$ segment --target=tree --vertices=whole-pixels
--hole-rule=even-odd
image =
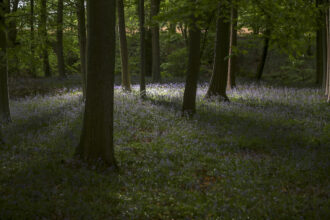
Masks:
[[[221,1],[218,6],[218,15],[216,31],[216,36],[214,58],[213,71],[211,80],[206,96],[208,98],[215,96],[219,96],[225,100],[225,101],[229,101],[228,96],[227,98],[226,92],[228,73],[228,60],[230,40],[230,23],[228,18],[230,17],[230,8],[227,2]]]
[[[235,87],[236,87],[236,83],[237,63],[237,57],[234,51],[237,46],[237,24],[238,14],[237,7],[239,7],[235,4],[236,5],[232,5],[231,12],[231,22],[230,33],[231,31],[230,38],[230,53],[229,51],[230,56],[229,61],[228,72],[227,89],[231,89]]]
[[[19,0],[12,0],[14,1],[10,1],[10,3],[7,8],[8,12],[10,12],[11,15],[8,23],[8,31],[7,36],[8,34],[7,44],[7,48],[14,48],[19,44],[17,40],[17,18],[15,15],[18,9]],[[7,66],[8,70],[8,75],[10,71],[15,73],[19,73],[20,70],[19,67],[18,57],[16,53],[14,54],[13,55],[13,62],[10,62],[14,65],[11,70],[10,68],[9,70],[9,65]],[[33,64],[32,63],[31,68],[33,68]]]
[[[65,67],[64,59],[63,44],[63,4],[63,0],[58,0],[57,15],[57,29],[56,33],[57,41],[57,46],[56,50],[57,54],[58,68],[59,76],[62,78],[66,78]]]
[[[43,67],[44,73],[46,77],[51,77],[51,73],[49,61],[48,47],[48,43],[47,24],[47,0],[40,0],[40,22],[39,29],[41,37],[42,42],[42,51]]]
[[[328,7],[326,14],[326,27],[327,45],[327,63],[326,85],[326,89],[327,101],[330,102],[330,7]],[[330,1],[328,0],[328,3],[330,3]]]
[[[186,82],[183,100],[182,114],[190,116],[190,117],[194,115],[196,111],[196,97],[198,78],[199,73],[200,69],[200,57],[201,53],[200,49],[201,41],[201,31],[197,24],[197,18],[193,13],[189,27],[189,42],[188,40],[189,50],[188,65]],[[191,2],[195,2],[194,0]]]
[[[158,22],[154,21],[154,16],[157,16],[159,12],[160,8],[160,0],[151,0],[151,9],[152,25],[151,29],[152,37],[152,72],[153,82],[160,82],[161,80],[160,67],[160,51],[159,32],[159,27]]]
[[[264,31],[266,32],[263,34],[264,41],[263,50],[260,63],[259,64],[257,69],[256,78],[259,82],[261,80],[266,62],[269,48],[270,38],[271,31],[270,28],[268,28]]]
[[[115,8],[116,0],[89,0],[87,3],[87,17],[88,21],[87,34],[87,86],[86,101],[82,132],[80,142],[76,150],[76,156],[87,161],[94,161],[101,160],[107,165],[116,167],[116,161],[114,156],[113,135],[113,119],[114,85],[115,59],[115,24],[116,26]]]
[[[120,44],[120,48],[122,72],[122,87],[127,91],[131,91],[131,87],[128,58],[128,50],[127,46],[126,29],[125,20],[124,5],[123,0],[117,0],[117,4],[118,22],[119,38]]]
[[[31,68],[30,66],[31,75],[34,77],[36,77],[35,61],[34,60],[35,53],[34,36],[34,5],[34,0],[30,0],[30,46],[31,58],[30,56],[31,62]]]
[[[0,0],[0,123],[7,122],[11,120],[9,104],[8,80],[7,62],[6,55],[6,50],[7,44],[6,46],[7,39],[6,41],[5,24],[5,14],[6,6],[4,0]]]
[[[80,56],[81,70],[83,89],[83,98],[85,101],[86,95],[86,69],[86,40],[87,42],[86,35],[86,30],[85,11],[85,0],[77,0],[76,4],[77,10],[78,30],[78,35],[80,51]]]
[[[323,11],[323,4],[326,2],[323,0],[316,0],[316,6],[319,10],[318,11],[318,18],[317,16],[318,24],[318,28],[316,32],[316,80],[316,84],[320,86],[325,86],[324,81],[325,83],[326,69],[326,46],[325,48],[326,42],[326,27],[325,22],[326,14],[324,9]]]
[[[145,31],[145,21],[144,4],[144,0],[138,0],[138,7],[139,21],[140,41],[140,93],[141,97],[145,97],[146,93],[145,77],[146,67],[146,50]]]

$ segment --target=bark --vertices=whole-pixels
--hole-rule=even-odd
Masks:
[[[194,16],[192,22],[189,27],[189,50],[188,65],[186,82],[183,100],[182,114],[191,117],[195,114],[196,110],[196,98],[198,78],[199,73],[200,69],[200,54],[201,34],[201,30],[197,27],[196,22],[197,18]]]
[[[327,76],[325,81],[326,83],[326,89],[327,101],[330,102],[330,6],[326,14],[326,25],[327,43],[327,72],[326,76]],[[329,2],[330,4],[330,1],[328,1]]]
[[[150,28],[146,28],[145,40],[146,44],[145,46],[146,48],[146,66],[145,75],[148,77],[152,77],[152,65],[153,61],[152,52],[152,35],[151,30]]]
[[[6,54],[6,42],[5,23],[5,19],[4,15],[0,12],[0,124],[3,123],[8,122],[11,120],[9,104],[8,79],[7,63]],[[5,7],[6,7],[3,0],[0,0],[0,11],[5,11]]]
[[[326,84],[327,66],[327,32],[326,21],[327,17],[327,13],[324,13],[324,24],[322,30],[322,59],[323,57],[322,66],[323,64],[322,71],[323,69],[322,78],[322,88],[325,89]]]
[[[63,0],[58,0],[57,17],[57,29],[56,33],[57,41],[57,51],[56,49],[57,54],[58,68],[59,76],[62,78],[66,78],[65,67],[64,59],[63,44]]]
[[[264,67],[267,59],[269,47],[270,40],[270,36],[271,32],[270,29],[266,29],[266,30],[264,34],[264,43],[262,55],[261,60],[258,66],[256,77],[258,81],[260,81],[262,77],[264,71]]]
[[[122,71],[122,85],[123,89],[127,91],[131,91],[131,85],[129,69],[128,56],[128,49],[127,44],[126,29],[125,20],[124,5],[123,0],[117,0],[117,4],[118,22],[118,27],[120,46],[121,61]]]
[[[237,22],[238,16],[237,7],[238,6],[234,5],[231,10],[231,25],[230,30],[231,28],[230,41],[230,48],[229,55],[230,53],[229,63],[228,72],[227,89],[231,89],[235,87],[236,87],[236,83],[237,63],[237,57],[233,52],[233,48],[237,48]]]
[[[51,77],[51,73],[49,61],[48,48],[48,43],[47,24],[47,0],[41,0],[40,11],[41,9],[40,20],[40,32],[42,43],[42,52],[43,66],[43,70],[46,77]]]
[[[230,17],[230,9],[227,5],[223,3],[219,3],[219,12],[217,22],[216,35],[215,50],[213,71],[211,81],[205,98],[209,98],[214,96],[218,96],[226,101],[230,101],[229,100],[226,94],[226,90],[228,74],[228,61],[227,59],[229,54],[230,40],[230,23],[227,18]]]
[[[138,3],[139,24],[140,38],[140,96],[145,98],[146,94],[145,76],[146,72],[146,50],[145,31],[145,19],[144,4],[144,0],[139,0]]]
[[[85,0],[77,0],[77,11],[78,29],[78,33],[80,52],[81,72],[82,76],[83,94],[83,98],[85,101],[86,95],[86,76],[87,78],[86,71],[86,40],[87,42],[86,35],[86,29],[85,10],[85,4],[84,6]]]
[[[30,51],[31,55],[30,60],[31,58],[30,63],[31,67],[30,72],[31,70],[31,76],[36,77],[35,61],[34,58],[35,54],[34,35],[34,4],[34,0],[30,0]]]
[[[316,37],[316,84],[320,86],[321,86],[323,77],[323,57],[322,40],[322,32],[321,30],[317,30]]]
[[[10,46],[15,46],[17,43],[17,23],[16,19],[11,19],[11,21],[9,23],[9,31],[8,35],[9,41]],[[13,13],[17,12],[19,2],[21,1],[17,0],[14,0],[12,4],[13,4],[12,6],[11,13]]]
[[[322,10],[323,4],[327,3],[327,1],[321,0],[316,0],[316,8],[320,8],[318,16],[318,22],[319,26],[316,33],[316,66],[316,84],[320,86],[325,87],[326,78],[327,66],[327,51],[326,47],[327,41],[326,19],[326,12]]]
[[[19,43],[17,41],[17,19],[14,17],[12,17],[9,22],[8,26],[8,31],[7,48],[11,47],[12,48],[16,47]],[[9,68],[9,65],[8,68],[8,74],[11,72],[18,74],[19,74],[20,69],[19,68],[19,61],[18,57],[16,53],[14,53],[13,55],[12,53],[13,59],[11,62],[13,66],[11,71]],[[16,13],[18,8],[19,0],[13,0],[11,9],[11,11],[9,6],[10,13]]]
[[[160,8],[160,0],[151,0],[151,9],[152,25],[151,29],[152,37],[152,72],[153,82],[159,82],[161,81],[160,64],[160,48],[159,31],[159,27],[158,23],[154,21],[153,17],[158,15]]]
[[[107,165],[117,167],[114,155],[113,136],[113,118],[114,96],[115,51],[115,24],[116,26],[115,8],[116,0],[100,0],[96,1],[87,1],[87,17],[88,21],[87,34],[87,86],[86,101],[82,132],[80,142],[76,150],[76,155],[80,158],[86,161],[93,162],[101,161]]]

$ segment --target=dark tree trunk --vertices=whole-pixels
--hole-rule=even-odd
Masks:
[[[323,73],[323,52],[322,43],[323,39],[322,34],[322,30],[318,30],[316,34],[316,84],[320,86],[322,85]]]
[[[327,48],[326,50],[327,39],[326,18],[327,14],[328,13],[323,10],[323,5],[328,4],[328,0],[316,0],[316,7],[319,8],[318,21],[319,26],[316,33],[316,84],[323,87],[324,89],[326,83],[327,63]]]
[[[17,23],[16,19],[11,19],[11,20],[9,24],[9,31],[8,35],[9,41],[10,46],[15,47],[17,43]],[[13,3],[11,11],[11,13],[13,13],[17,12],[19,1],[20,0],[14,0]]]
[[[5,19],[4,15],[0,12],[0,124],[5,122],[9,122],[11,120],[9,104],[8,79],[7,63],[6,54],[6,42],[5,23]],[[0,11],[5,11],[5,2],[2,0],[0,0]]]
[[[152,52],[152,36],[151,29],[147,28],[146,29],[145,39],[146,45],[145,44],[146,50],[146,71],[145,75],[148,77],[152,77],[152,65],[153,61]]]
[[[34,36],[34,4],[34,0],[30,0],[30,49],[31,55],[30,60],[31,58],[30,63],[31,67],[30,72],[31,70],[31,76],[36,77],[35,61],[34,59],[35,53]]]
[[[327,39],[328,41],[326,22],[327,13],[324,13],[323,20],[324,20],[324,24],[322,30],[322,51],[323,55],[322,56],[323,60],[322,62],[323,66],[322,71],[323,69],[322,78],[322,82],[321,84],[323,89],[325,89],[326,84],[327,66],[327,47]]]
[[[215,50],[213,71],[211,81],[206,96],[208,98],[215,96],[219,96],[226,101],[229,101],[228,96],[227,98],[226,92],[228,73],[228,59],[230,43],[230,22],[228,18],[230,17],[230,9],[227,5],[223,3],[219,3],[219,12],[217,22],[216,35]]]
[[[227,89],[231,89],[235,87],[236,87],[236,83],[237,65],[237,57],[234,53],[234,48],[237,48],[237,22],[238,16],[237,9],[237,5],[233,5],[231,11],[231,26],[230,45],[230,54],[228,72]]]
[[[17,38],[17,19],[14,17],[12,17],[8,25],[9,26],[8,31],[7,48],[11,47],[12,48],[16,47],[18,45]],[[18,74],[19,74],[19,62],[18,57],[16,53],[15,53],[11,55],[13,56],[12,61],[7,61],[12,63],[12,70],[9,69],[9,65],[7,68],[8,68],[8,74],[11,72]],[[13,0],[11,9],[11,11],[9,6],[10,13],[14,13],[17,12],[19,1],[20,0]]]
[[[159,27],[158,22],[155,22],[153,18],[153,17],[158,15],[160,8],[160,0],[151,0],[151,9],[152,25],[151,29],[152,35],[152,72],[153,82],[159,82],[161,81],[160,64],[160,50],[159,31]]]
[[[146,73],[146,50],[145,31],[145,21],[144,4],[144,0],[139,0],[138,3],[139,24],[140,38],[140,93],[141,97],[145,97],[146,95],[145,75]]]
[[[85,11],[85,4],[84,6],[85,0],[77,0],[77,11],[78,29],[78,33],[80,52],[81,72],[82,76],[83,94],[83,98],[85,101],[86,95],[86,76],[87,78],[86,71],[86,40],[87,42],[86,35],[86,30]]]
[[[47,0],[41,0],[41,4],[40,11],[41,9],[40,20],[40,33],[42,41],[42,52],[43,66],[43,70],[46,77],[51,77],[51,73],[49,61],[48,48],[48,43],[47,24]]]
[[[110,166],[116,167],[116,161],[114,156],[113,135],[113,119],[114,85],[115,59],[115,27],[116,23],[115,14],[115,6],[116,0],[106,0],[90,1],[87,1],[87,13],[88,25],[87,30],[88,34],[87,41],[87,85],[86,102],[82,132],[80,142],[76,150],[76,155],[80,158],[87,161],[96,161],[100,160]]]
[[[56,34],[57,40],[57,48],[56,50],[57,54],[58,68],[59,76],[62,78],[66,78],[65,67],[64,59],[63,44],[63,0],[58,0],[57,17],[57,30]]]
[[[195,114],[196,110],[196,98],[198,78],[199,73],[200,69],[200,54],[201,34],[201,30],[197,27],[196,22],[196,17],[193,17],[192,22],[189,27],[189,50],[188,65],[186,82],[183,100],[182,114],[191,117]]]
[[[330,7],[329,7],[326,14],[326,32],[327,38],[326,36],[327,42],[327,64],[325,84],[326,89],[327,101],[330,102]],[[330,3],[330,0],[328,0],[328,3]]]
[[[261,60],[258,66],[256,77],[257,80],[260,81],[262,77],[264,70],[264,68],[266,61],[268,53],[270,39],[270,35],[271,33],[270,29],[266,29],[265,33],[264,34],[264,42],[263,51],[262,55]]]
[[[131,91],[131,86],[129,69],[128,56],[128,51],[126,33],[125,17],[123,0],[117,0],[118,21],[119,38],[120,42],[121,63],[122,69],[122,85],[123,89],[127,91]]]

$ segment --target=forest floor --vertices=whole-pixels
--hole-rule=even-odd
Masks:
[[[115,151],[120,170],[117,174],[113,170],[98,166],[90,166],[72,159],[75,147],[78,143],[82,124],[82,112],[81,91],[73,87],[58,89],[53,93],[24,97],[14,96],[11,105],[13,123],[2,126],[2,133],[5,143],[0,146],[0,219],[249,219],[330,219],[330,110],[320,90],[312,88],[298,88],[272,87],[267,84],[239,83],[238,88],[229,92],[230,103],[204,100],[207,84],[200,85],[197,97],[197,115],[192,119],[182,118],[180,111],[184,84],[148,85],[147,100],[140,100],[136,85],[132,94],[123,93],[120,88],[116,86],[115,103]]]

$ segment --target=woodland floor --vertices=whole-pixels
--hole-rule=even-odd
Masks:
[[[56,89],[50,93],[35,91],[37,95],[20,98],[19,91],[11,103],[13,123],[3,126],[2,131],[5,142],[0,148],[0,219],[249,219],[330,219],[330,114],[329,107],[319,90],[312,88],[300,88],[272,87],[267,84],[239,83],[238,88],[229,92],[230,103],[203,100],[207,85],[201,84],[198,91],[198,115],[192,120],[180,117],[181,102],[184,84],[148,85],[147,100],[141,101],[137,94],[138,85],[134,87],[135,93],[125,94],[117,86],[115,97],[115,149],[120,171],[116,173],[103,167],[91,166],[72,160],[74,149],[78,142],[82,123],[82,111],[81,92],[69,82],[63,82],[69,89]],[[42,89],[47,90],[52,86],[46,83]]]

